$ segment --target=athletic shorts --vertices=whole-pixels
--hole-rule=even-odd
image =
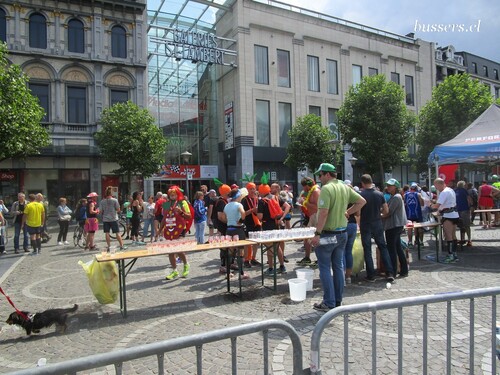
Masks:
[[[110,232],[110,228],[113,233],[118,233],[119,231],[118,223],[117,221],[114,221],[110,222],[103,222],[103,229],[104,233],[108,233]]]
[[[43,229],[43,227],[36,227],[26,226],[27,230],[27,232],[31,235],[35,234],[39,234],[42,233]]]

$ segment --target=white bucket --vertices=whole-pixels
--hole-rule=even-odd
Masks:
[[[314,270],[305,268],[301,268],[296,270],[296,274],[298,279],[304,279],[308,282],[306,290],[308,291],[312,291],[313,289]]]
[[[288,280],[290,293],[290,297],[292,301],[304,301],[306,298],[306,294],[307,280],[303,279],[293,278],[295,279],[290,279]]]

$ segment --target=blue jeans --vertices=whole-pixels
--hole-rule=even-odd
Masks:
[[[149,238],[149,228],[151,228],[151,236],[155,236],[154,222],[154,218],[147,218],[143,220],[143,236],[145,240],[148,236]]]
[[[345,248],[347,240],[347,232],[339,234],[321,234],[321,240],[325,239],[333,242],[324,245],[320,244],[315,248],[315,252],[318,262],[318,266],[320,274],[320,279],[323,289],[323,302],[329,307],[334,307],[341,304],[344,287],[344,265],[343,263]],[[333,276],[332,278],[331,271],[333,268]]]
[[[389,255],[385,239],[383,226],[381,220],[370,223],[360,223],[360,230],[367,273],[368,278],[375,277],[375,271],[372,254],[372,247],[371,238],[373,237],[378,248],[380,255],[388,276],[395,276]]]
[[[203,222],[195,223],[194,222],[195,228],[195,237],[197,241],[198,244],[204,244],[205,242],[205,236],[204,238],[205,233],[206,221],[201,221]]]
[[[408,274],[408,266],[406,258],[406,254],[402,248],[401,241],[401,234],[404,227],[395,227],[385,231],[385,235],[386,239],[393,270],[397,270],[398,259],[401,267],[400,272],[403,276]]]
[[[355,223],[348,223],[347,228],[347,240],[345,249],[344,264],[346,269],[352,269],[353,267],[353,257],[352,253],[353,245],[355,241],[357,233],[357,224]]]
[[[14,238],[14,248],[15,250],[19,250],[19,243],[20,233],[22,229],[23,231],[23,249],[28,249],[29,247],[29,236],[26,228],[26,224],[25,223],[24,228],[21,228],[21,223],[14,223],[14,231],[15,229]]]

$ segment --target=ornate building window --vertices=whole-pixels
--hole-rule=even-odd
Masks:
[[[39,101],[40,106],[45,110],[45,114],[41,121],[44,122],[48,122],[50,117],[50,98],[49,100],[50,85],[47,83],[33,83],[29,82],[29,87],[33,95],[37,97]]]
[[[6,42],[6,15],[5,11],[1,8],[0,9],[0,41]]]
[[[113,106],[114,104],[121,103],[126,103],[129,99],[129,95],[128,90],[120,89],[111,89],[110,92],[110,106]]]
[[[116,25],[111,30],[111,41],[112,57],[125,58],[127,57],[127,49],[126,34],[126,30],[122,26]]]
[[[84,53],[84,24],[80,20],[76,19],[71,19],[68,23],[68,51],[78,53]]]
[[[47,25],[45,16],[39,13],[33,13],[29,18],[29,46],[34,48],[47,49]]]
[[[67,113],[68,123],[79,124],[87,124],[87,91],[85,87],[77,86],[67,86]]]

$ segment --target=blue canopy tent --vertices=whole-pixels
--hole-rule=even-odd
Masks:
[[[479,163],[496,162],[500,161],[500,105],[492,104],[489,108],[482,113],[479,117],[464,130],[454,138],[446,142],[435,147],[429,156],[428,161],[429,166],[434,164],[436,168],[440,165],[450,164],[471,163]]]

